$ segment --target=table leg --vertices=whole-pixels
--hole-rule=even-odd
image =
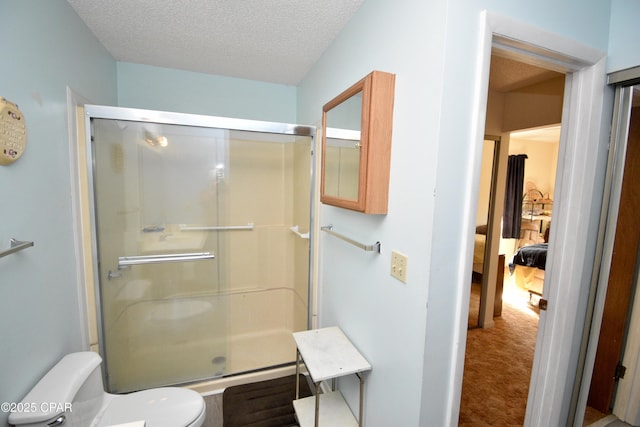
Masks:
[[[360,381],[359,400],[359,408],[358,427],[362,427],[363,421],[363,402],[364,380],[364,375],[362,374],[357,374],[358,377]]]
[[[314,426],[317,427],[319,426],[319,412],[320,392],[320,386],[321,382],[319,382],[315,384],[315,421]]]
[[[298,350],[296,350],[296,373],[295,371],[296,379],[296,390],[295,399],[298,400],[299,398],[299,381],[300,361],[300,354]]]

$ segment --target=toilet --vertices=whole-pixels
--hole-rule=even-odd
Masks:
[[[205,402],[201,395],[194,391],[177,387],[164,387],[145,390],[124,395],[107,394],[104,390],[100,367],[102,360],[99,355],[93,352],[78,352],[66,355],[44,376],[16,407],[17,411],[10,414],[9,423],[15,426],[26,427],[44,426],[103,427],[129,426],[134,427],[201,427],[205,419]]]

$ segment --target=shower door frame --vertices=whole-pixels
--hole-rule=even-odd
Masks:
[[[84,124],[86,151],[86,172],[90,229],[91,260],[93,275],[93,284],[99,353],[102,357],[102,371],[103,379],[107,385],[108,362],[106,358],[105,338],[100,287],[100,273],[98,256],[95,187],[94,177],[95,169],[95,158],[92,141],[92,119],[116,120],[217,129],[307,137],[311,137],[310,158],[309,236],[309,254],[308,258],[309,268],[307,280],[307,330],[312,328],[315,303],[313,289],[315,226],[315,167],[316,127],[312,126],[284,123],[232,118],[153,110],[86,104],[84,108]]]

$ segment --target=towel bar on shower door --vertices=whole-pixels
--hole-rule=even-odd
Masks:
[[[238,230],[254,230],[254,223],[248,223],[247,225],[231,226],[190,226],[183,224],[179,225],[180,231],[215,231]]]
[[[214,255],[208,252],[204,252],[200,253],[165,254],[159,255],[133,256],[124,256],[118,258],[118,266],[117,271],[113,271],[109,270],[107,276],[108,280],[121,277],[120,270],[128,270],[132,265],[153,264],[175,262],[210,260],[215,259]]]
[[[118,258],[118,269],[120,270],[128,267],[132,265],[150,264],[174,262],[196,261],[205,260],[210,260],[215,258],[215,256],[208,252],[204,252],[200,253],[169,254],[157,255],[135,256],[124,256]]]

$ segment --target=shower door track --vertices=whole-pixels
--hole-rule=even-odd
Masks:
[[[159,111],[107,106],[85,105],[85,119],[106,119],[152,123],[179,125],[253,132],[315,137],[316,128],[312,126],[231,118]]]

